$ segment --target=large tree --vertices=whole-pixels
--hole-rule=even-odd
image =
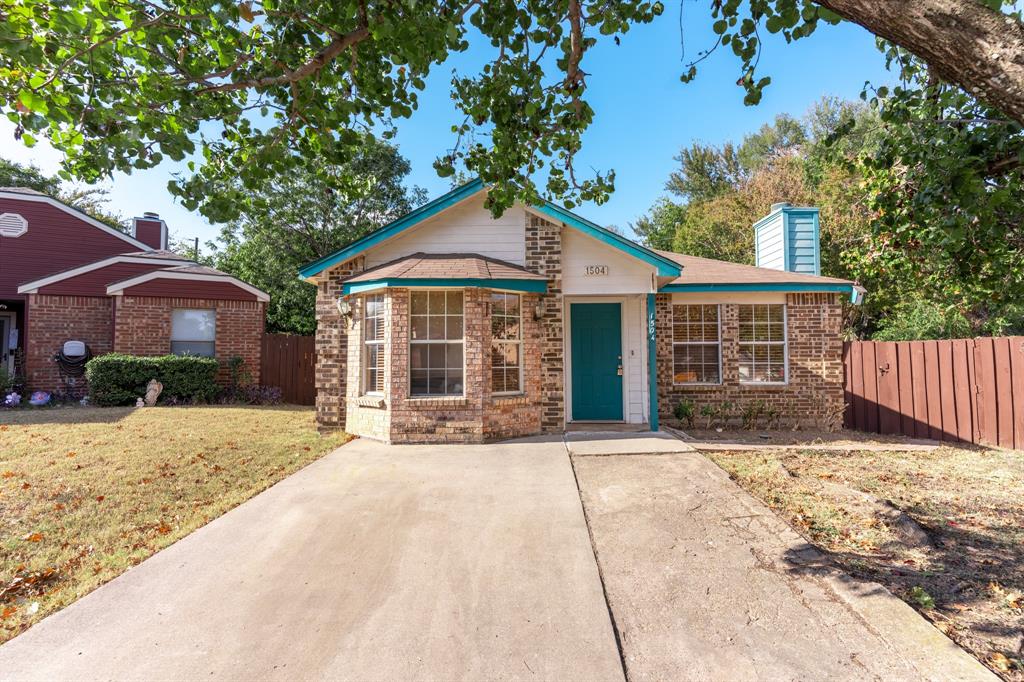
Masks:
[[[218,244],[209,244],[214,251],[207,259],[212,264],[272,294],[267,313],[268,331],[310,334],[315,330],[315,288],[297,278],[296,273],[300,266],[329,254],[407,212],[424,198],[422,189],[407,190],[402,183],[410,171],[408,162],[391,146],[366,136],[356,157],[342,167],[323,167],[278,178],[260,195],[244,200],[238,181],[216,189],[221,196],[241,202],[242,216],[223,228]]]
[[[430,69],[476,41],[493,49],[480,72],[452,78],[453,99],[465,120],[453,130],[452,148],[437,159],[437,171],[448,176],[462,166],[492,184],[491,210],[500,211],[517,198],[533,202],[539,193],[531,178],[546,170],[545,195],[571,205],[582,200],[603,201],[613,188],[614,171],[581,174],[573,163],[595,113],[587,101],[588,51],[600,40],[617,40],[634,25],[654,20],[665,10],[661,1],[420,0],[240,0],[68,0],[56,6],[49,0],[2,0],[0,6],[0,110],[17,125],[17,135],[28,145],[41,135],[67,155],[66,170],[85,181],[155,165],[164,159],[189,160],[189,170],[171,183],[171,190],[215,220],[235,215],[239,205],[210,190],[235,177],[251,193],[271,178],[327,164],[338,168],[357,153],[363,129],[387,135],[393,119],[411,116]],[[758,70],[762,31],[781,32],[788,41],[812,34],[821,22],[851,20],[926,60],[938,79],[960,86],[1017,122],[1024,122],[1024,26],[1014,0],[709,0],[719,47],[728,47],[741,61],[737,82],[747,91],[746,101],[756,104],[770,79]],[[696,76],[695,64],[682,73],[684,81]]]

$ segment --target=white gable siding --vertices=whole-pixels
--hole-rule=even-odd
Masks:
[[[778,211],[755,230],[756,266],[778,270],[785,270],[784,247],[783,235],[785,228],[785,221],[783,211]]]
[[[567,295],[653,293],[652,275],[656,272],[654,267],[600,241],[571,228],[562,228],[563,267],[562,278],[562,291]],[[608,274],[591,276],[585,274],[586,266],[608,266]]]
[[[413,228],[367,252],[366,257],[366,267],[373,267],[417,252],[432,253],[473,253],[525,266],[525,233],[526,215],[521,205],[516,205],[509,209],[498,219],[494,219],[483,205],[483,193]]]

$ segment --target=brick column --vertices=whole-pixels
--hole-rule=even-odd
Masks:
[[[541,331],[540,351],[541,367],[541,427],[544,432],[561,432],[565,427],[564,342],[563,298],[561,285],[562,271],[562,249],[561,226],[532,214],[527,214],[526,237],[526,268],[547,278],[548,293],[540,296],[540,302],[543,308],[543,317],[540,323]]]
[[[317,425],[319,431],[324,432],[343,428],[345,421],[345,393],[348,349],[347,340],[347,324],[338,311],[336,302],[341,293],[341,280],[363,269],[363,258],[357,258],[334,268],[321,275],[317,285],[316,312],[317,325],[315,337],[315,346],[317,357],[315,376]]]

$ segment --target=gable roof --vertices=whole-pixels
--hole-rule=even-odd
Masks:
[[[49,196],[28,188],[0,188],[0,199],[5,199],[43,203],[47,204],[62,211],[91,226],[99,229],[128,243],[137,249],[145,251],[153,251],[152,247],[123,232],[109,226],[79,210]]]
[[[20,284],[17,290],[19,294],[37,293],[40,288],[74,277],[115,264],[128,263],[144,264],[157,266],[161,265],[176,266],[188,260],[172,252],[166,251],[147,251],[121,254],[102,259]]]
[[[302,278],[313,277],[335,265],[347,261],[368,249],[430,218],[484,190],[484,183],[479,179],[475,179],[445,194],[332,254],[311,263],[300,269],[299,273]],[[670,259],[549,202],[530,208],[537,212],[590,235],[634,257],[649,263],[657,268],[659,276],[679,276],[680,266]]]
[[[222,282],[231,284],[255,296],[258,301],[267,302],[271,299],[269,294],[245,282],[218,270],[192,262],[169,268],[156,270],[109,285],[106,290],[107,295],[121,295],[125,289],[157,279]]]

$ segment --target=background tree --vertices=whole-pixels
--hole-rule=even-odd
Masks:
[[[425,192],[419,189],[407,190],[402,183],[410,171],[408,161],[393,147],[367,136],[358,155],[342,168],[326,167],[282,178],[272,184],[267,191],[243,201],[240,218],[223,228],[217,244],[209,243],[208,263],[271,293],[267,314],[267,331],[312,334],[315,329],[315,287],[298,279],[296,272],[301,266],[331,253],[402,215],[424,200]],[[238,185],[229,185],[222,190],[226,195],[238,196]],[[191,257],[192,244],[184,244],[185,252]]]
[[[232,180],[250,195],[277,176],[312,173],[323,164],[338,169],[357,155],[363,131],[391,135],[393,120],[411,116],[430,69],[476,40],[492,49],[479,73],[453,77],[453,100],[465,121],[455,127],[452,148],[436,160],[437,171],[446,177],[462,167],[492,185],[489,204],[498,213],[517,199],[533,203],[541,194],[531,178],[545,174],[544,196],[571,206],[581,201],[605,201],[614,184],[613,170],[578,174],[574,162],[595,113],[587,101],[587,53],[601,40],[614,41],[636,24],[652,21],[665,10],[662,2],[589,0],[480,2],[475,0],[329,2],[325,0],[247,0],[225,4],[214,0],[69,0],[56,6],[49,0],[5,0],[0,7],[0,112],[16,124],[16,135],[29,146],[42,135],[66,155],[66,172],[87,181],[157,165],[165,158],[189,161],[188,170],[169,185],[185,204],[218,221],[237,216],[239,202],[218,190]],[[709,0],[717,41],[698,60],[723,47],[740,58],[738,84],[746,90],[746,102],[756,104],[771,78],[758,72],[762,30],[793,40],[812,34],[822,22],[852,21],[925,59],[938,79],[959,86],[1017,122],[1024,122],[1024,30],[1016,0]],[[696,77],[696,63],[682,73],[683,81]]]

